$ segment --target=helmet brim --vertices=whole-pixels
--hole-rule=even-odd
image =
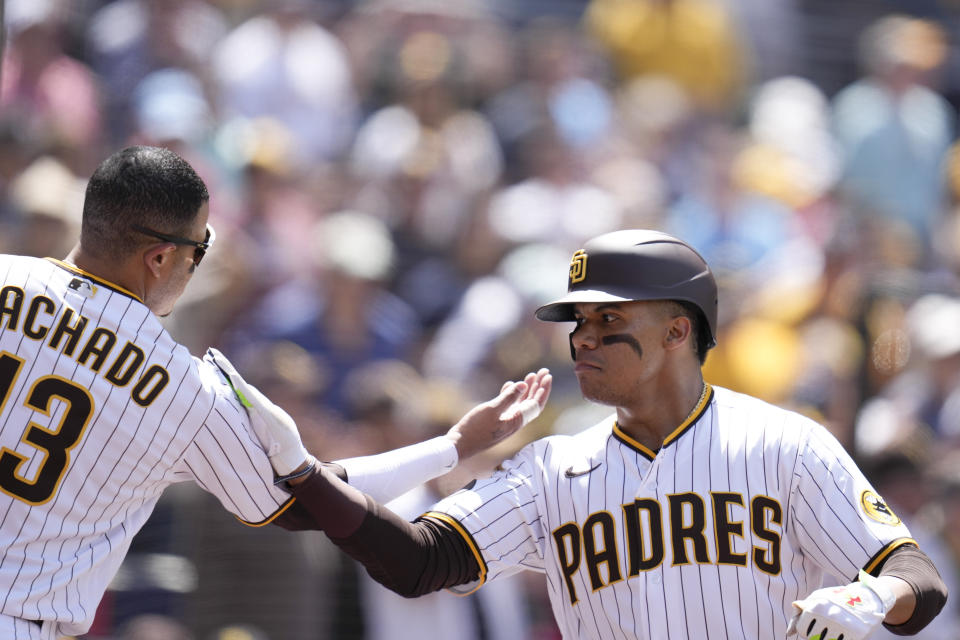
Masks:
[[[574,304],[581,303],[628,302],[635,298],[619,296],[604,291],[594,290],[578,290],[570,292],[563,297],[540,307],[534,313],[539,320],[557,322],[574,321]]]

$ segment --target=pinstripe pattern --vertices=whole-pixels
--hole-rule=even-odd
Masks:
[[[553,611],[565,639],[724,640],[782,640],[791,611],[791,602],[820,587],[825,575],[851,577],[880,552],[910,537],[904,525],[883,524],[866,516],[859,497],[870,487],[845,451],[825,429],[806,418],[722,388],[714,388],[712,398],[690,426],[681,426],[656,454],[630,440],[615,427],[614,416],[575,436],[553,436],[530,444],[489,478],[440,502],[433,511],[459,522],[486,563],[486,581],[526,568],[545,573]],[[631,507],[639,514],[639,533],[630,534]],[[662,528],[662,556],[654,554],[659,524]],[[631,572],[632,558],[650,561]],[[612,522],[612,533],[605,535],[599,522]]]
[[[0,614],[0,636],[6,640],[57,640],[59,637],[55,630],[55,625],[51,623],[47,623],[42,626],[34,622],[29,621]]]
[[[88,629],[100,598],[123,558],[134,535],[146,521],[164,488],[173,482],[193,481],[217,497],[227,510],[251,525],[268,520],[290,497],[272,485],[273,471],[242,410],[212,364],[192,357],[185,348],[175,343],[153,314],[131,294],[56,261],[2,255],[0,259],[0,348],[0,367],[4,367],[9,394],[0,408],[0,609],[0,637],[48,639],[57,630],[63,634],[81,634]],[[34,399],[34,388],[49,390],[45,413]],[[72,392],[78,401],[89,396],[91,410],[85,413],[66,398]],[[68,442],[69,424],[80,425],[79,418],[87,418],[74,443]],[[42,430],[53,436],[45,444],[28,440]],[[56,345],[53,337],[63,318],[70,319]],[[68,445],[65,458],[58,463],[52,450]],[[22,620],[48,620],[41,636],[40,627]],[[164,380],[153,398],[149,382]],[[16,618],[16,636],[3,624]],[[18,468],[8,465],[15,455],[24,459]],[[130,359],[118,363],[123,349],[129,349]],[[91,341],[98,329],[100,343]],[[56,375],[43,386],[37,382]]]

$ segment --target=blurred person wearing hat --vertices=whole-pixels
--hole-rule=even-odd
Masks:
[[[321,373],[322,386],[317,389],[315,399],[327,409],[347,419],[356,417],[349,401],[348,379],[351,373],[372,362],[406,358],[416,344],[422,330],[413,309],[388,289],[387,284],[395,262],[396,247],[389,229],[380,219],[361,211],[343,210],[323,216],[314,222],[308,234],[311,249],[310,264],[300,264],[298,277],[266,291],[249,313],[239,317],[230,340],[242,354],[251,343],[250,336],[256,336],[257,341],[289,342],[299,346],[312,356]]]
[[[344,45],[336,34],[324,28],[316,19],[322,8],[316,3],[305,0],[278,0],[263,4],[261,10],[239,24],[215,43],[210,55],[210,74],[217,103],[224,119],[270,117],[275,118],[296,137],[298,143],[291,151],[290,161],[301,167],[335,158],[346,148],[352,138],[358,118],[358,107],[353,85],[353,74]]]
[[[887,333],[898,346],[892,350],[901,352],[897,362],[890,365],[894,370],[877,394],[864,403],[857,416],[856,431],[858,450],[869,452],[921,435],[946,444],[960,443],[960,337],[956,334],[960,323],[960,297],[939,293],[929,293],[920,296],[903,310],[898,324],[893,320]]]
[[[23,126],[25,139],[48,149],[55,149],[75,172],[87,172],[96,161],[94,154],[102,139],[104,119],[101,113],[102,94],[95,75],[83,61],[68,54],[65,48],[65,34],[69,26],[69,3],[58,0],[6,0],[3,15],[7,38],[0,76],[0,109],[7,117],[12,116]]]
[[[102,109],[110,140],[127,140],[144,126],[143,81],[151,82],[152,93],[161,88],[151,78],[158,70],[177,69],[205,76],[214,48],[225,36],[230,25],[224,6],[204,0],[116,0],[106,3],[95,3],[95,10],[85,17],[85,30],[83,34],[87,57],[103,88],[104,96]],[[168,98],[163,105],[153,105],[146,117],[155,121],[158,115],[165,115],[166,128],[190,128],[196,120],[196,106],[188,101],[181,101],[183,124],[172,126],[171,102]]]
[[[930,247],[932,229],[947,205],[947,183],[943,166],[955,134],[956,110],[938,90],[940,82],[936,74],[949,53],[944,28],[936,22],[894,14],[882,17],[869,26],[860,36],[860,57],[864,75],[837,93],[832,104],[833,130],[843,156],[843,169],[839,185],[841,200],[851,208],[859,223],[861,234],[867,234],[868,246],[889,238],[900,244],[918,243],[924,247]],[[921,263],[927,252],[917,251],[914,260]]]
[[[593,427],[572,436],[552,436],[532,442],[492,474],[445,498],[410,524],[306,459],[290,489],[340,548],[365,565],[372,577],[402,595],[415,596],[446,588],[465,594],[490,581],[526,569],[545,574],[554,616],[565,638],[707,638],[781,639],[785,637],[864,639],[882,624],[901,635],[915,635],[937,615],[946,600],[946,589],[934,566],[834,437],[822,426],[801,415],[705,382],[700,369],[717,336],[717,285],[709,266],[688,244],[672,236],[647,229],[606,233],[587,241],[570,262],[567,295],[537,309],[540,320],[575,322],[568,344],[583,397],[616,409]],[[267,423],[270,440],[297,439],[290,420]],[[825,575],[845,576],[851,584],[824,588]],[[254,410],[277,414],[278,407],[264,406]]]
[[[19,214],[9,238],[0,241],[0,250],[15,250],[21,254],[39,257],[50,255],[65,255],[72,246],[72,241],[80,227],[84,183],[60,161],[50,156],[43,156],[35,161],[14,179],[10,185],[11,202]]]
[[[584,17],[584,26],[608,51],[621,77],[627,78],[648,75],[662,75],[670,78],[690,94],[701,111],[719,113],[732,108],[744,88],[749,59],[730,6],[726,3],[706,0],[593,0],[588,5]]]

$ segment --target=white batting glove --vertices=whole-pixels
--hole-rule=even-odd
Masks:
[[[860,570],[859,581],[847,585],[818,589],[804,599],[792,603],[796,610],[787,630],[788,637],[795,633],[803,640],[863,640],[880,626],[896,599],[894,593],[876,578]]]
[[[286,476],[301,467],[310,457],[302,442],[294,420],[288,413],[271,401],[257,389],[245,381],[226,357],[216,349],[208,348],[206,359],[216,365],[227,379],[237,398],[246,409],[255,433],[263,446],[277,475]]]

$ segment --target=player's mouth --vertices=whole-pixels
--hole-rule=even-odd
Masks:
[[[586,361],[578,359],[575,364],[574,368],[574,372],[577,373],[592,371],[597,371],[601,370],[601,366],[595,362]]]

